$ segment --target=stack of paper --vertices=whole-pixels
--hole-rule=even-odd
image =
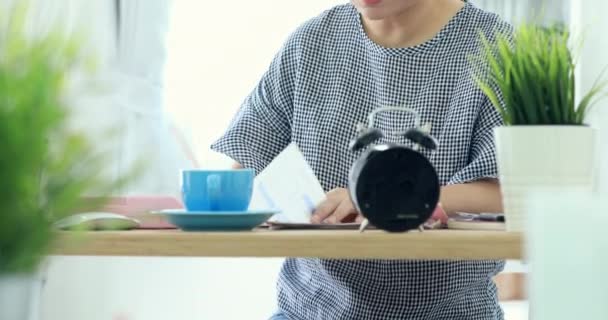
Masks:
[[[296,145],[292,143],[274,159],[272,163],[256,177],[254,192],[250,209],[278,209],[282,212],[274,217],[269,221],[291,223],[310,223],[310,218],[313,211],[325,198],[325,193],[313,171]]]

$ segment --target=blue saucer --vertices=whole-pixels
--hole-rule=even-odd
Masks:
[[[243,231],[250,230],[258,226],[280,211],[276,210],[259,210],[237,211],[188,211],[184,209],[172,209],[153,212],[151,213],[165,216],[170,223],[185,231]]]

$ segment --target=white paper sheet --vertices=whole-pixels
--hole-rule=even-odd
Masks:
[[[312,212],[317,205],[325,199],[325,194],[317,178],[297,146],[292,143],[274,159],[272,163],[256,177],[254,192],[250,209],[281,209],[281,214],[276,215],[270,220],[277,222],[300,223],[309,223]]]

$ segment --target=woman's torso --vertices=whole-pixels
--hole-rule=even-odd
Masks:
[[[455,176],[470,162],[472,137],[477,129],[480,110],[487,100],[476,88],[470,75],[470,57],[478,51],[478,32],[490,33],[496,29],[507,32],[508,26],[496,17],[467,4],[435,38],[417,47],[396,49],[383,48],[372,43],[365,35],[355,8],[350,5],[339,6],[310,21],[299,30],[300,42],[296,67],[291,140],[297,143],[326,191],[339,187],[347,187],[348,173],[358,154],[349,151],[348,143],[355,136],[357,123],[367,123],[367,115],[378,106],[405,106],[421,112],[423,123],[431,123],[433,136],[439,140],[440,149],[427,155],[436,168],[442,184],[459,183]],[[424,261],[287,259],[279,278],[279,306],[288,316],[298,319],[498,319],[502,317],[491,278],[504,267],[502,261]],[[413,117],[406,113],[390,112],[377,116],[376,127],[390,131],[413,127]],[[383,142],[408,143],[390,137]]]

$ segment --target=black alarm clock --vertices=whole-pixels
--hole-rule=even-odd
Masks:
[[[430,218],[438,203],[440,192],[440,184],[435,168],[428,159],[419,150],[423,148],[430,150],[436,150],[438,145],[436,140],[430,135],[428,128],[420,125],[420,115],[413,109],[401,107],[383,107],[375,110],[369,115],[369,122],[367,126],[359,124],[357,137],[351,142],[349,147],[353,152],[364,150],[352,166],[349,177],[349,190],[350,196],[358,211],[375,227],[390,232],[402,232],[418,228]],[[416,118],[415,127],[403,132],[391,133],[405,138],[413,143],[413,148],[400,144],[373,144],[386,135],[382,131],[374,127],[374,118],[377,113],[385,111],[402,111],[412,113]]]

